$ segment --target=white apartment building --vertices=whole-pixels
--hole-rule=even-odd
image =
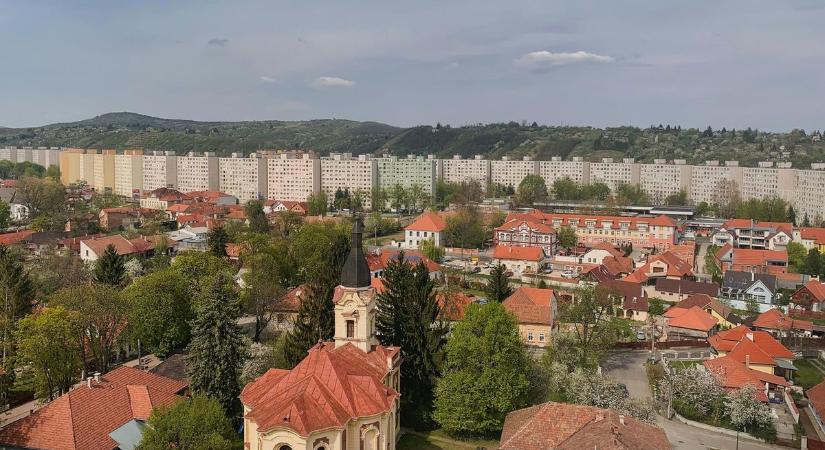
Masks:
[[[757,167],[746,167],[742,168],[743,175],[742,177],[741,194],[742,200],[758,199],[767,198],[775,196],[789,202],[794,201],[794,194],[795,176],[794,172],[790,167],[790,163],[778,163],[775,168],[773,162],[759,162]]]
[[[295,151],[276,154],[267,158],[267,198],[282,201],[306,201],[311,194],[319,192],[321,188],[321,163],[317,153]]]
[[[144,155],[143,160],[143,190],[150,191],[163,187],[177,189],[177,157],[174,152],[168,151],[166,152],[156,151],[150,155]]]
[[[561,157],[552,157],[550,161],[539,161],[539,174],[545,181],[545,183],[549,189],[557,179],[567,178],[581,185],[590,183],[590,163],[585,161],[580,157],[575,157],[571,160],[562,160]]]
[[[640,171],[639,164],[635,163],[632,158],[626,158],[620,163],[615,163],[612,158],[603,158],[601,163],[590,163],[590,183],[595,183],[600,182],[605,184],[610,188],[611,192],[615,192],[619,186],[626,184],[631,185],[639,184],[640,176]]]
[[[522,180],[528,175],[539,175],[539,163],[526,156],[521,160],[514,160],[504,157],[500,160],[494,160],[490,161],[490,175],[492,183],[499,184],[506,187],[510,186],[517,189]]]
[[[409,155],[405,158],[400,158],[396,156],[385,155],[375,160],[377,165],[378,181],[377,185],[382,189],[389,190],[395,186],[400,185],[406,189],[416,185],[422,188],[425,193],[431,196],[434,191],[437,178],[437,164],[434,155],[428,155],[426,158],[422,156]]]
[[[98,150],[94,149],[87,149],[86,152],[79,155],[79,173],[78,180],[86,183],[87,185],[92,186],[94,181],[95,161]]]
[[[490,180],[490,161],[485,159],[481,155],[477,155],[472,159],[463,159],[457,154],[451,159],[440,160],[439,175],[440,179],[449,183],[457,183],[468,182],[473,180],[478,181],[481,185],[482,189],[485,189]]]
[[[794,197],[793,203],[798,223],[802,223],[806,215],[812,225],[818,226],[821,220],[825,219],[825,197],[825,163],[813,163],[810,170],[796,170]]]
[[[739,167],[737,161],[726,161],[724,165],[719,165],[719,161],[708,161],[703,165],[693,166],[691,178],[691,184],[690,188],[691,200],[696,204],[703,202],[710,204],[716,204],[737,195],[741,195],[741,189],[743,181],[743,172],[742,167]]]
[[[234,152],[230,158],[219,158],[219,190],[237,198],[240,204],[244,204],[250,200],[263,198],[267,191],[267,160],[252,152],[247,158]]]
[[[653,164],[640,164],[640,186],[650,197],[654,203],[662,203],[666,198],[683,190],[689,195],[692,172],[692,166],[685,164],[685,160],[674,160],[672,164],[668,164],[664,159],[656,159]]]
[[[0,149],[0,160],[4,160],[12,162],[17,164],[17,157],[18,149],[15,147],[5,147]]]
[[[143,188],[143,150],[125,150],[123,154],[119,154],[114,157],[115,184],[114,193],[121,196],[134,197],[135,193],[139,195]]]
[[[348,153],[343,154],[333,153],[329,156],[321,158],[321,188],[326,195],[329,202],[333,202],[336,189],[348,190],[351,194],[359,190],[363,195],[363,206],[366,210],[371,208],[371,192],[377,184],[377,165],[375,160],[370,159],[368,155],[361,155],[354,157]]]
[[[48,168],[53,165],[59,167],[59,158],[60,150],[55,147],[50,148],[39,148],[32,151],[32,162],[41,166]]]
[[[177,172],[178,190],[185,193],[199,191],[215,191],[219,190],[220,182],[218,157],[213,152],[208,152],[201,154],[194,152],[190,152],[185,156],[177,156]]]

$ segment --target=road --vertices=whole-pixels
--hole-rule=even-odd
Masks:
[[[723,435],[683,424],[674,420],[668,420],[660,415],[657,419],[657,425],[663,429],[674,449],[679,450],[708,450],[712,449],[727,450],[754,450],[785,449],[783,447],[747,440],[740,440],[737,446],[736,437]],[[616,380],[626,385],[630,396],[641,399],[647,399],[651,398],[645,371],[645,363],[650,352],[644,350],[617,352],[610,356],[604,366],[607,373]]]

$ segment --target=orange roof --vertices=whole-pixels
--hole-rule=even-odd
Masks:
[[[644,282],[648,280],[653,272],[651,267],[653,262],[660,261],[666,264],[666,271],[664,275],[668,277],[689,277],[693,276],[693,272],[691,266],[672,252],[668,251],[662,254],[650,256],[647,262],[625,278],[626,281],[635,282]]]
[[[727,253],[733,249],[733,247],[729,244],[725,244],[716,251],[715,256],[717,260],[721,260]]]
[[[279,299],[276,305],[275,311],[280,312],[297,313],[306,294],[307,284],[302,284],[288,291]]]
[[[93,383],[91,389],[84,384],[68,392],[30,415],[0,429],[0,443],[12,447],[61,450],[114,450],[118,445],[108,434],[132,420],[146,420],[154,407],[171,405],[182,399],[177,394],[186,388],[186,383],[125,366],[120,367],[102,376],[100,383]]]
[[[371,253],[365,255],[370,271],[373,272],[383,270],[386,268],[391,259],[396,259],[400,256],[401,250],[393,249],[381,249],[379,254]],[[404,259],[407,263],[416,264],[423,262],[430,273],[441,271],[441,266],[425,256],[419,250],[403,250],[404,255]]]
[[[383,292],[385,288],[384,284],[382,279],[378,277],[372,277],[370,283],[372,288],[374,288],[377,294],[379,294]]]
[[[15,244],[23,241],[30,237],[35,232],[31,230],[24,230],[16,232],[0,234],[0,245],[4,245],[6,246]]]
[[[495,259],[517,260],[534,261],[540,261],[544,258],[543,251],[540,247],[516,247],[497,245],[494,249],[492,257]]]
[[[717,319],[712,316],[696,305],[688,309],[672,307],[665,312],[665,317],[669,318],[667,322],[668,326],[700,331],[707,332],[717,325]]]
[[[773,308],[763,313],[759,314],[752,324],[753,327],[758,328],[763,328],[773,330],[789,330],[793,329],[800,330],[812,330],[813,323],[809,321],[793,319],[776,308]]]
[[[807,390],[805,393],[808,398],[813,405],[819,415],[825,414],[825,381],[823,381],[818,384]]]
[[[787,252],[785,251],[733,248],[732,259],[733,264],[756,265],[765,265],[769,261],[780,261],[787,262]]]
[[[415,221],[406,227],[405,230],[441,232],[446,228],[446,222],[442,216],[435,212],[431,211],[426,211],[417,217]]]
[[[437,301],[441,310],[440,318],[449,321],[459,321],[464,319],[466,308],[475,301],[475,296],[466,294],[463,292],[460,291],[452,293],[448,298],[443,291],[437,294]]]
[[[775,365],[774,359],[751,339],[745,337],[739,341],[727,355],[736,360],[742,363],[747,363],[767,365]]]
[[[825,228],[810,228],[806,227],[804,228],[799,228],[801,238],[805,240],[813,240],[817,244],[825,244]]]
[[[705,310],[710,309],[714,311],[722,317],[726,319],[732,311],[732,309],[718,300],[706,294],[696,293],[687,297],[675,305],[677,307],[686,309],[695,306],[697,306]]]
[[[729,330],[722,331],[708,338],[708,343],[718,351],[731,352],[735,349],[739,349],[734,353],[729,353],[742,363],[746,360],[745,355],[752,354],[750,362],[757,363],[757,359],[765,364],[774,364],[773,358],[794,359],[794,354],[777,340],[770,333],[763,331],[753,331],[742,324]]]
[[[616,248],[612,243],[605,241],[601,241],[589,247],[591,249],[595,249],[604,250],[610,253],[613,257],[620,258],[626,257],[624,253]]]
[[[543,289],[528,287],[520,287],[501,303],[508,311],[515,315],[519,324],[531,324],[552,325],[554,319],[552,310],[555,297],[552,289]]]
[[[81,242],[91,249],[97,256],[101,256],[109,245],[113,246],[119,255],[127,255],[144,253],[154,249],[155,245],[159,239],[164,238],[162,235],[154,236],[144,236],[131,239],[127,239],[121,235],[112,235],[82,240]],[[171,241],[167,245],[174,245]]]
[[[506,220],[520,219],[537,221],[538,220],[553,226],[570,226],[571,220],[576,222],[578,227],[585,227],[587,221],[596,221],[596,227],[601,228],[603,222],[610,222],[609,227],[613,229],[620,229],[623,224],[627,224],[627,228],[631,230],[637,230],[640,224],[645,224],[652,226],[677,227],[675,221],[669,217],[662,215],[655,217],[640,217],[636,216],[632,217],[620,216],[596,215],[567,214],[559,213],[543,213],[537,210],[533,210],[527,213],[519,212],[515,212],[509,213]]]
[[[245,415],[254,421],[260,434],[278,427],[289,428],[302,436],[331,427],[343,427],[353,418],[371,416],[384,413],[391,409],[399,393],[385,386],[381,381],[388,372],[388,359],[394,358],[399,349],[379,346],[368,354],[349,343],[337,348],[333,342],[315,344],[301,362],[291,370],[272,369],[243,388],[240,398],[244,405],[251,410]]]
[[[810,279],[803,287],[798,290],[807,289],[816,300],[821,301],[825,300],[825,283],[822,283],[818,280],[814,279]]]
[[[793,224],[785,222],[755,221],[750,220],[752,219],[730,219],[722,224],[722,228],[728,229],[739,228],[750,228],[754,227],[765,228],[774,228],[785,232],[790,235],[793,229]]]
[[[724,356],[718,358],[710,359],[703,362],[704,367],[718,379],[722,387],[728,390],[737,390],[749,385],[756,388],[758,398],[762,401],[768,401],[767,397],[764,392],[764,386],[766,382],[778,386],[788,386],[788,382],[783,378],[779,376],[762,372],[751,368],[729,356]]]
[[[554,231],[552,227],[537,221],[518,219],[514,219],[508,221],[496,228],[496,231],[517,231],[523,225],[527,226],[532,232],[539,233],[553,233]]]

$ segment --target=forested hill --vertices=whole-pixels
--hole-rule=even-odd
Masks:
[[[172,150],[181,154],[191,151],[212,151],[225,155],[233,152],[248,153],[262,149],[313,149],[325,154],[331,152],[413,154],[435,154],[441,157],[483,155],[491,158],[532,156],[537,159],[548,159],[553,156],[563,157],[582,156],[588,159],[632,157],[641,162],[650,162],[657,158],[685,159],[693,163],[709,160],[739,160],[742,165],[752,165],[761,160],[792,161],[795,167],[806,167],[810,162],[825,161],[825,144],[819,132],[796,130],[786,133],[764,133],[756,130],[694,129],[666,126],[645,128],[627,127],[601,129],[589,127],[552,127],[514,122],[461,127],[423,126],[400,128],[376,122],[362,122],[337,119],[302,121],[206,122],[158,118],[132,113],[109,113],[87,120],[29,128],[0,128],[0,146],[63,146],[67,147],[162,150]]]

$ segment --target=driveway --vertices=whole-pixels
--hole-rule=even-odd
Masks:
[[[603,370],[614,379],[618,382],[625,384],[631,397],[643,399],[648,399],[652,397],[649,387],[645,370],[645,363],[649,355],[649,351],[645,350],[635,350],[633,351],[627,351],[615,352],[609,356],[603,366]]]

